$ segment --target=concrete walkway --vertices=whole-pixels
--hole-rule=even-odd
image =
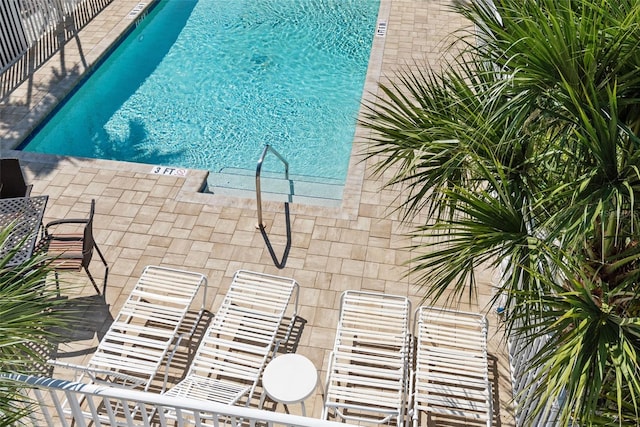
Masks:
[[[18,156],[25,165],[28,181],[34,184],[32,195],[50,195],[44,222],[57,218],[86,216],[91,198],[97,200],[97,211],[94,224],[96,239],[110,264],[110,273],[105,306],[97,310],[93,289],[84,274],[66,275],[76,287],[67,296],[91,302],[87,306],[87,325],[59,348],[63,360],[83,363],[99,340],[100,332],[118,310],[145,266],[155,264],[203,272],[209,279],[210,289],[208,305],[214,313],[234,272],[240,268],[293,277],[301,284],[301,317],[305,320],[297,351],[309,357],[318,368],[323,379],[334,337],[341,291],[358,289],[410,296],[416,308],[421,302],[422,294],[408,270],[413,253],[405,234],[414,224],[403,224],[393,209],[402,189],[383,189],[384,180],[371,177],[371,162],[362,162],[362,140],[367,131],[358,128],[341,208],[333,208],[296,204],[290,206],[290,244],[287,257],[283,260],[287,245],[286,217],[283,203],[266,202],[263,209],[267,235],[277,262],[286,264],[278,269],[261,233],[256,229],[257,217],[255,200],[196,193],[206,176],[204,171],[189,171],[186,178],[153,174],[151,165],[59,157],[18,152],[12,150],[38,122],[74,85],[85,70],[98,60],[105,50],[134,21],[127,16],[139,0],[114,0],[29,79],[0,104],[1,157]],[[449,34],[466,23],[448,10],[449,2],[433,0],[383,0],[379,20],[387,22],[386,36],[375,38],[365,91],[371,96],[377,92],[377,82],[392,79],[396,71],[407,65],[438,66]],[[492,371],[496,396],[494,425],[513,426],[508,365],[505,349],[496,330],[500,319],[489,311]],[[491,295],[492,272],[479,272],[480,291],[471,307],[465,304],[460,308],[485,311]],[[307,401],[307,414],[318,417],[323,403],[319,392]],[[101,264],[95,262],[92,268],[95,277],[101,278]]]

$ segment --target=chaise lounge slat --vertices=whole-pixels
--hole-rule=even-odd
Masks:
[[[395,421],[398,426],[403,425],[407,388],[409,347],[409,335],[408,328],[411,311],[408,299],[404,297],[365,292],[347,291],[342,294],[339,320],[333,350],[330,357],[325,389],[326,391],[322,418],[326,420],[331,416],[344,421],[386,424]]]
[[[137,379],[134,383],[147,391],[164,363],[168,364],[167,355],[178,338],[178,332],[196,295],[204,284],[205,292],[201,314],[204,309],[207,282],[206,277],[198,273],[156,266],[147,266],[143,271],[134,288],[99,344],[95,352],[86,366],[73,365],[52,361],[53,364],[75,369],[89,375],[95,383],[99,377],[92,373],[108,374],[106,380],[118,382],[121,377]],[[130,380],[126,385],[132,385]]]
[[[292,298],[295,292],[295,304],[293,318],[296,314],[299,285],[294,279],[241,270],[235,273],[235,275],[222,303],[197,349],[187,374],[184,379],[165,393],[166,396],[177,396],[228,404],[238,404],[243,398],[249,404],[269,356],[275,351],[276,336]],[[167,413],[166,416],[171,417],[175,414]]]
[[[411,410],[414,426],[423,425],[437,425],[451,423],[458,425],[481,425],[492,426],[492,397],[488,374],[487,345],[487,325],[486,318],[480,314],[429,307],[419,307],[416,312],[414,331],[416,337],[415,368],[412,376],[414,380]],[[425,419],[421,419],[424,413]]]

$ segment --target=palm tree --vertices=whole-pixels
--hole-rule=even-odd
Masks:
[[[11,373],[34,374],[42,374],[51,344],[65,325],[65,319],[70,314],[56,309],[61,300],[57,298],[56,290],[43,285],[50,269],[47,257],[38,255],[16,267],[9,267],[7,264],[15,254],[17,249],[13,249],[0,258],[0,426],[15,425],[31,411],[31,403],[18,385],[3,375]],[[3,247],[11,233],[12,227],[0,231],[0,247]]]
[[[403,70],[392,83],[381,85],[381,95],[368,105],[363,124],[374,131],[368,141],[367,156],[376,160],[375,172],[394,171],[387,185],[402,185],[401,210],[407,220],[427,213],[428,222],[413,231],[420,255],[413,260],[410,272],[424,288],[426,298],[437,300],[450,290],[458,298],[474,295],[474,270],[487,263],[502,270],[501,293],[507,297],[506,333],[532,338],[544,335],[551,338],[530,363],[532,368],[541,368],[540,385],[526,391],[540,399],[533,416],[547,410],[552,403],[560,404],[559,425],[640,425],[640,369],[640,242],[639,227],[640,171],[640,3],[635,0],[499,0],[494,6],[478,1],[455,4],[455,10],[470,20],[474,27],[455,35],[462,52],[438,71],[416,68]]]

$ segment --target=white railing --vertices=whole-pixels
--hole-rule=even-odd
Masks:
[[[527,425],[545,427],[555,427],[560,425],[557,419],[559,411],[558,401],[546,406],[547,410],[541,412],[534,416],[535,410],[540,402],[535,392],[541,385],[541,367],[532,367],[533,359],[549,340],[549,335],[538,335],[533,338],[518,332],[521,328],[521,322],[517,322],[511,333],[507,337],[512,390],[515,409],[515,423],[517,427],[521,427]],[[504,284],[499,282],[509,267],[509,260],[504,258],[493,281],[500,284],[497,289],[503,288]],[[499,302],[497,311],[504,316],[509,316],[510,308],[506,295],[502,295],[497,298]]]
[[[540,386],[541,367],[532,368],[531,360],[543,347],[549,339],[547,335],[538,336],[532,339],[513,332],[508,338],[508,342],[512,387],[516,412],[516,423],[518,427],[525,425],[548,427],[557,427],[558,406],[556,401],[546,411],[542,411],[532,418],[533,413],[539,402],[539,398],[535,397],[532,391]]]
[[[21,84],[29,79],[35,71],[58,52],[62,51],[64,45],[73,38],[78,37],[78,31],[83,28],[98,14],[115,0],[0,0],[0,101],[9,95]]]
[[[0,3],[0,57],[0,72],[15,62],[46,33],[58,24],[64,21],[65,17],[71,15],[82,0],[5,0]]]
[[[31,413],[31,420],[36,426],[63,427],[75,426],[82,427],[89,425],[112,426],[217,426],[227,425],[234,426],[245,426],[342,427],[346,424],[288,414],[175,397],[170,397],[148,392],[137,391],[129,389],[73,382],[51,378],[21,375],[9,375],[19,384],[24,384],[29,396],[35,396],[39,409]]]
[[[21,17],[21,10],[18,2],[9,0],[0,2],[0,72],[2,72],[7,66],[11,64],[25,52],[30,45],[27,39]]]

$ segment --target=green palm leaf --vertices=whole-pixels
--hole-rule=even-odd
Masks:
[[[638,197],[640,193],[640,3],[633,1],[500,0],[494,7],[484,2],[463,2],[454,8],[476,27],[461,31],[453,48],[462,50],[437,72],[415,65],[400,72],[368,106],[362,123],[373,131],[369,139],[367,156],[378,161],[376,172],[390,177],[389,186],[402,185],[398,202],[407,220],[425,216],[427,221],[412,232],[415,257],[408,272],[423,287],[425,298],[474,298],[476,269],[489,265],[501,269],[500,289],[509,309],[504,326],[506,332],[534,338],[542,334],[550,339],[531,362],[531,368],[545,373],[527,391],[540,398],[531,419],[559,404],[561,425],[637,424],[640,387],[638,380],[640,243]]]
[[[1,375],[1,373],[43,374],[48,356],[47,350],[56,339],[59,331],[65,329],[70,313],[54,309],[62,302],[57,297],[56,290],[44,285],[46,277],[50,270],[47,257],[37,255],[17,267],[6,266],[18,249],[17,246],[0,259],[0,424],[4,426],[14,425],[31,412],[31,402],[22,392],[18,385]],[[4,244],[11,231],[11,227],[0,231],[0,247]]]

